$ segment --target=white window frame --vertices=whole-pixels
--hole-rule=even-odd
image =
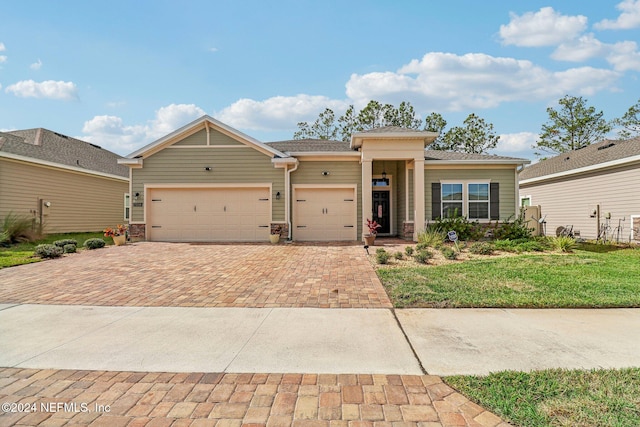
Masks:
[[[529,199],[529,205],[527,206],[533,206],[532,200],[532,196],[531,195],[527,195],[525,196],[521,196],[519,199],[519,208],[521,208],[526,207],[522,204],[525,199]]]
[[[440,180],[441,188],[441,192],[440,196],[441,200],[441,215],[444,215],[443,203],[444,203],[442,191],[442,186],[446,184],[455,184],[462,185],[462,211],[461,215],[473,221],[484,222],[491,222],[491,212],[491,180]],[[469,184],[478,184],[487,185],[488,189],[487,210],[487,218],[469,218]],[[473,202],[485,202],[483,201],[474,201]]]
[[[130,220],[131,204],[130,193],[124,193],[124,210],[123,214],[125,222]]]

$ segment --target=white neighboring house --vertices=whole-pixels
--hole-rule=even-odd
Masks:
[[[630,241],[640,242],[640,137],[628,140],[607,140],[544,160],[523,169],[519,175],[519,193],[521,206],[540,206],[542,215],[546,217],[546,235],[555,235],[558,227],[572,226],[585,239],[595,239],[605,230],[607,240],[626,242]]]

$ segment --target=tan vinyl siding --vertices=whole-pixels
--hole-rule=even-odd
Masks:
[[[515,170],[513,167],[503,169],[489,168],[449,169],[430,169],[428,166],[425,170],[425,216],[427,221],[431,221],[432,216],[431,201],[431,183],[443,181],[455,181],[462,182],[483,181],[498,182],[500,185],[499,197],[500,203],[500,220],[505,220],[516,215]]]
[[[272,221],[284,221],[284,197],[277,201],[274,196],[278,191],[284,196],[284,169],[276,169],[271,162],[271,158],[247,146],[241,145],[236,148],[217,148],[209,147],[195,148],[165,149],[145,159],[143,168],[137,169],[132,169],[132,195],[137,192],[141,195],[137,202],[143,202],[144,184],[189,184],[252,183],[265,184],[272,183]],[[132,196],[132,222],[144,222],[144,207],[137,207],[133,206],[134,201]],[[207,166],[212,168],[211,172],[203,170]]]
[[[560,226],[573,225],[574,230],[579,230],[582,238],[589,239],[597,239],[597,223],[595,218],[591,218],[590,214],[596,209],[596,205],[600,204],[601,223],[605,223],[605,213],[611,212],[610,225],[612,229],[618,227],[619,219],[623,229],[623,239],[628,241],[631,227],[630,220],[630,215],[640,215],[640,191],[637,186],[640,181],[640,167],[638,164],[571,177],[565,177],[560,180],[548,181],[520,186],[520,197],[531,196],[531,205],[540,205],[542,215],[546,215],[547,229],[547,235],[555,235],[555,230]]]
[[[203,130],[197,132],[193,134],[188,136],[181,140],[173,144],[173,146],[180,146],[207,145],[207,137],[206,132],[203,128]]]
[[[98,231],[110,226],[124,223],[124,195],[128,190],[128,182],[109,178],[94,176],[23,162],[0,159],[0,218],[11,212],[35,218],[38,211],[38,199],[42,198],[52,204],[49,208],[44,207],[44,232],[49,233]]]
[[[333,184],[357,184],[357,218],[358,229],[357,236],[361,236],[362,232],[362,184],[362,172],[360,163],[357,161],[301,161],[297,170],[291,173],[291,184],[323,184],[329,187]],[[329,176],[322,176],[323,171],[329,172]]]
[[[207,146],[207,133],[205,129],[202,129],[195,133],[184,138],[179,141],[172,144],[171,146]],[[209,145],[234,145],[243,146],[245,145],[221,132],[211,129],[210,128]]]

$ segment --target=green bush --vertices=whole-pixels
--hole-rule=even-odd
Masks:
[[[419,250],[414,254],[414,258],[416,262],[422,264],[426,264],[430,258],[431,259],[433,257],[433,253],[426,249],[421,249],[423,250]]]
[[[475,242],[470,246],[469,251],[470,253],[480,255],[490,255],[494,253],[494,247],[491,243],[485,242]]]
[[[440,229],[433,227],[428,227],[427,229],[418,233],[418,244],[424,247],[437,247],[441,245],[445,240],[447,236],[446,232]]]
[[[441,249],[441,252],[444,257],[449,260],[453,260],[457,259],[458,253],[453,249],[449,247],[445,247]]]
[[[41,258],[57,258],[63,255],[63,249],[55,245],[51,244],[41,244],[35,247],[34,254]]]
[[[53,242],[53,244],[59,247],[63,247],[67,245],[72,245],[77,246],[78,243],[77,240],[73,239],[61,239],[63,240],[58,240]]]
[[[560,236],[556,237],[551,237],[550,241],[552,248],[561,252],[573,252],[576,246],[576,241],[574,238],[566,236]]]
[[[33,221],[30,217],[17,215],[9,212],[3,219],[0,237],[0,244],[4,245],[8,245],[16,243],[29,242],[36,240],[38,236],[33,230]]]
[[[524,209],[519,216],[514,221],[510,221],[512,217],[501,223],[496,223],[493,233],[495,239],[502,240],[506,240],[531,239],[531,233],[533,229],[528,227],[524,218]]]
[[[404,254],[400,251],[398,251],[394,253],[394,258],[398,260],[400,260],[404,259]]]
[[[100,238],[93,238],[86,240],[83,245],[85,247],[91,250],[96,249],[103,248],[106,244],[104,240]]]
[[[482,227],[478,221],[469,221],[466,217],[460,216],[448,218],[437,218],[434,223],[428,227],[443,232],[445,236],[450,231],[455,231],[459,240],[478,240],[484,236]]]
[[[77,248],[75,244],[67,244],[63,246],[63,252],[66,253],[75,253]]]
[[[389,259],[390,255],[384,248],[378,248],[376,251],[376,260],[378,264],[387,264]]]
[[[411,246],[406,246],[405,248],[405,252],[407,256],[411,257],[414,251],[414,248]]]

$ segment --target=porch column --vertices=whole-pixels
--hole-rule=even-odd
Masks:
[[[414,212],[415,210],[414,219],[414,227],[413,240],[417,242],[418,233],[424,229],[425,219],[425,188],[424,177],[425,173],[424,166],[424,158],[422,157],[414,160]]]
[[[372,160],[363,159],[362,162],[362,235],[366,234],[368,231],[366,224],[367,219],[371,219],[372,211]]]

